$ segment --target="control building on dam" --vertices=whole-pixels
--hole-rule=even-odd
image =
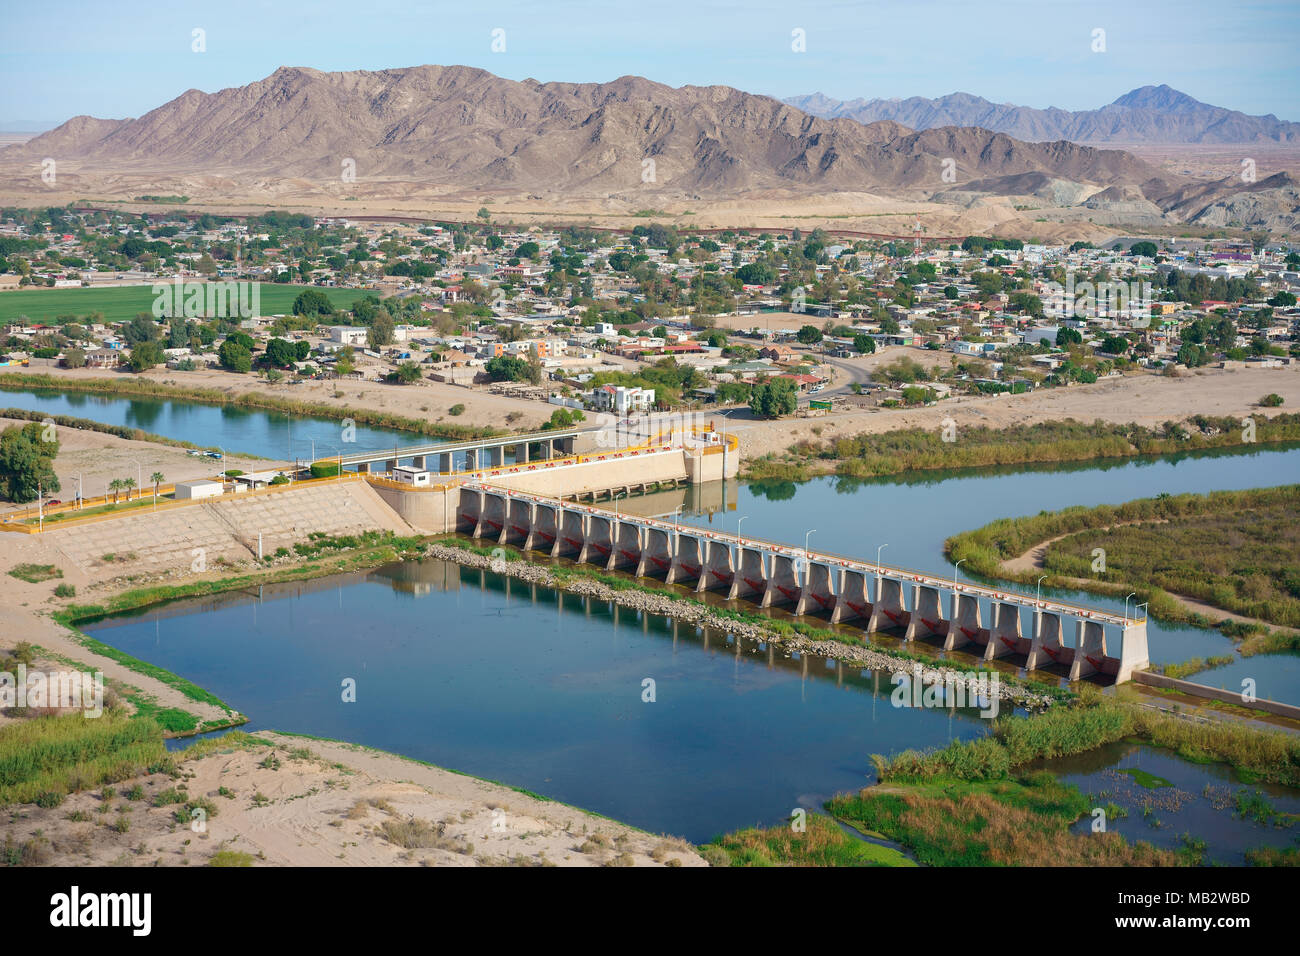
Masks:
[[[662,436],[640,446],[478,469],[428,489],[412,490],[372,476],[371,483],[405,520],[422,530],[464,533],[485,540],[722,595],[728,598],[862,628],[866,632],[897,629],[906,641],[927,640],[946,649],[964,648],[987,659],[1019,660],[1027,670],[1052,667],[1074,680],[1098,674],[1122,683],[1149,666],[1145,620],[1013,591],[944,579],[848,557],[626,513],[615,502],[596,504],[599,498],[674,483],[700,483],[735,477],[740,460],[737,441],[712,431],[695,430],[684,435]]]

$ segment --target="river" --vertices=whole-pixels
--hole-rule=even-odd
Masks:
[[[0,389],[0,406],[89,419],[106,424],[138,429],[170,439],[221,449],[228,454],[242,453],[280,461],[329,457],[341,452],[347,454],[438,440],[406,431],[357,425],[345,436],[342,420],[287,415],[275,411],[156,398],[110,397],[95,393],[48,390],[22,390]]]
[[[870,754],[936,746],[983,733],[988,725],[976,712],[893,708],[889,680],[821,659],[800,660],[748,642],[430,560],[361,574],[180,602],[87,626],[102,640],[208,688],[265,727],[350,740],[508,783],[640,826],[700,840],[746,825],[778,823],[796,808],[815,808],[830,795],[871,783]],[[864,482],[824,477],[803,483],[730,483],[623,501],[626,511],[666,513],[685,500],[684,522],[733,530],[779,540],[823,549],[873,560],[881,544],[885,562],[947,577],[954,571],[941,552],[944,538],[994,519],[1159,494],[1256,487],[1300,481],[1300,449],[1290,448],[973,472],[937,472]],[[230,447],[273,455],[287,419],[270,413],[168,402],[39,395],[40,409],[107,420],[106,407],[128,425],[208,443],[214,434],[235,436]],[[1262,697],[1300,700],[1300,657],[1268,654],[1211,674],[1231,682],[1250,675]],[[1229,652],[1233,644],[1218,632],[1151,621],[1150,654],[1156,663]],[[1164,773],[1186,791],[1221,783],[1222,772],[1164,755],[1181,769]],[[1270,842],[1234,823],[1221,845],[1208,833],[1213,859],[1239,859],[1244,847]],[[1091,776],[1136,758],[1118,748],[1098,764],[1060,768],[1091,790]],[[1055,596],[1123,612],[1125,602],[1062,591]],[[411,436],[375,430],[376,449]],[[342,702],[344,679],[357,680],[356,703]],[[1130,819],[1123,832],[1149,839]],[[1291,791],[1273,794],[1291,808]],[[239,436],[262,436],[262,448]],[[338,422],[316,423],[336,433]]]

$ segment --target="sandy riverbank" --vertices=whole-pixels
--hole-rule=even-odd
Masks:
[[[260,733],[248,739],[240,734],[201,757],[179,757],[179,779],[159,773],[115,783],[113,796],[105,799],[103,789],[71,795],[58,807],[45,810],[29,804],[17,809],[5,831],[19,847],[34,838],[43,863],[68,866],[154,866],[205,865],[217,854],[254,866],[547,866],[705,866],[703,859],[682,839],[659,836],[491,782],[423,764],[396,755],[344,743]],[[215,809],[199,830],[175,819],[176,806],[158,795],[182,786],[188,798],[206,798]]]

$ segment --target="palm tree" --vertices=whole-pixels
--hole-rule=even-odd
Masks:
[[[154,485],[154,490],[153,495],[155,503],[158,493],[158,488],[160,484],[164,479],[163,473],[155,470],[150,479]]]
[[[127,493],[127,501],[130,501],[130,490],[136,486],[136,480],[128,477],[122,480],[122,485]]]
[[[114,505],[118,500],[118,494],[122,487],[122,479],[114,479],[109,482],[109,488],[113,494]]]

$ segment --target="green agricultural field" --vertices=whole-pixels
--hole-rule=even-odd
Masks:
[[[151,285],[125,287],[66,289],[24,289],[0,293],[0,325],[24,315],[33,322],[49,323],[61,315],[87,315],[94,312],[102,312],[107,322],[117,322],[132,319],[138,312],[151,312],[154,300]],[[310,288],[323,292],[335,307],[345,309],[368,293],[364,290],[261,283],[261,311],[266,315],[290,313],[294,300],[301,291]]]

